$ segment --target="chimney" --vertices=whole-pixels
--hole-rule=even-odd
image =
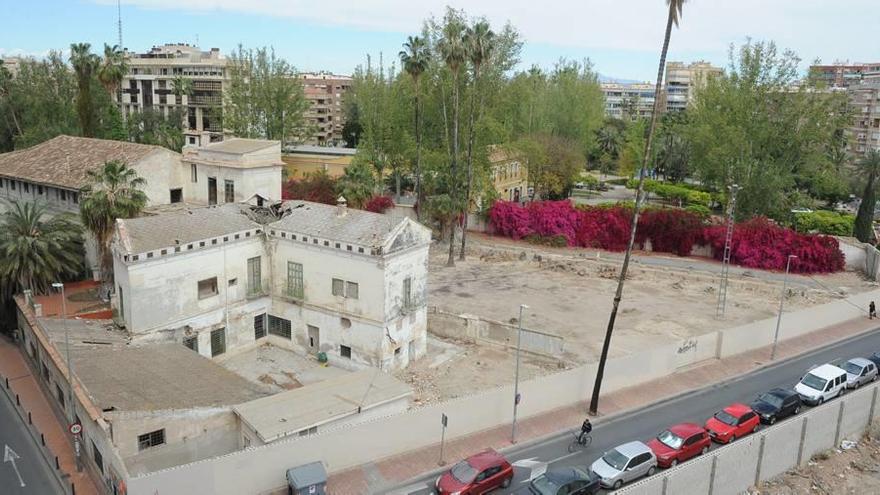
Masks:
[[[337,200],[337,217],[342,217],[346,215],[347,211],[347,203],[346,199],[341,195]]]

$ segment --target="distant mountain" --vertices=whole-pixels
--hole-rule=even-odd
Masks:
[[[603,75],[604,74],[599,74],[598,77],[599,82],[604,83],[615,83],[626,84],[643,83],[646,81],[638,80],[626,79]]]

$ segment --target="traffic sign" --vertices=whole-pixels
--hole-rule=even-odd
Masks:
[[[78,423],[74,423],[69,425],[69,432],[73,435],[78,435],[82,430],[82,425]]]

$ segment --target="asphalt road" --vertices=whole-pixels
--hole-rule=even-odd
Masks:
[[[542,466],[546,463],[551,467],[578,466],[586,469],[606,451],[632,440],[648,441],[670,425],[683,422],[703,423],[716,412],[732,402],[750,402],[760,393],[776,387],[792,388],[811,366],[836,360],[869,355],[880,350],[880,333],[877,328],[869,334],[846,340],[803,355],[789,359],[721,384],[713,385],[694,391],[680,397],[603,421],[594,422],[592,445],[585,450],[569,454],[567,448],[573,438],[571,432],[579,429],[579,425],[571,425],[571,430],[567,430],[539,444],[513,448],[504,452],[515,468],[515,477],[509,489],[493,492],[499,494],[513,493],[524,488],[530,477],[533,466]],[[392,491],[396,494],[422,495],[431,493],[436,476],[432,475],[413,481]]]
[[[11,462],[0,462],[0,492],[4,495],[64,495],[62,491],[54,477],[52,467],[48,465],[39,451],[39,447],[26,430],[27,426],[21,419],[6,394],[0,392],[0,461],[2,461],[7,447],[19,457],[15,461],[21,481]],[[25,486],[21,486],[22,481]]]

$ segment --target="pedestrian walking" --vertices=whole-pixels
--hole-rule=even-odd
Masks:
[[[870,301],[869,306],[869,319],[873,319],[877,316],[875,303],[874,301]]]

